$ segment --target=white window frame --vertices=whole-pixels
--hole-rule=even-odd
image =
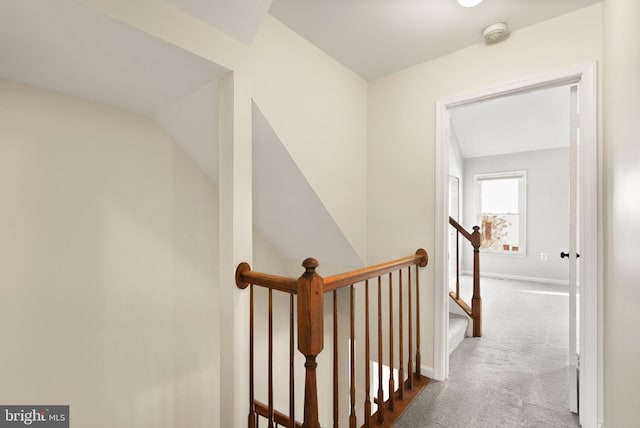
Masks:
[[[527,224],[526,207],[527,195],[526,191],[527,187],[527,174],[526,170],[519,170],[515,171],[509,171],[475,174],[474,179],[476,199],[475,210],[477,223],[482,229],[481,220],[482,215],[481,206],[481,181],[486,180],[508,178],[520,178],[518,193],[519,199],[518,204],[519,214],[519,229],[520,243],[518,251],[505,251],[481,248],[480,251],[487,254],[514,257],[526,257],[526,236]]]

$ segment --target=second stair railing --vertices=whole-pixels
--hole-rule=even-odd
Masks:
[[[482,302],[480,290],[480,257],[481,235],[478,226],[474,226],[472,234],[469,232],[454,219],[449,216],[449,223],[456,231],[456,281],[455,290],[450,290],[449,295],[467,315],[471,318],[473,325],[473,337],[481,337],[482,333]],[[460,294],[460,234],[470,243],[473,248],[473,293],[471,305],[464,301]]]

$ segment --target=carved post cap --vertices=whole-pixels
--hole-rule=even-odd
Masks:
[[[482,237],[480,231],[480,227],[476,225],[477,226],[473,226],[473,230],[471,243],[474,248],[474,252],[478,251],[481,245]]]
[[[302,265],[306,270],[305,274],[312,274],[314,273],[316,268],[319,266],[319,262],[314,258],[306,258],[302,263]]]

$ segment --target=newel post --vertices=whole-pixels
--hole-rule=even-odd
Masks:
[[[316,358],[323,348],[323,302],[324,298],[323,278],[317,274],[315,270],[319,265],[318,261],[312,258],[306,258],[301,265],[307,270],[297,281],[298,342],[298,350],[306,357],[305,366],[306,371],[305,380],[305,391],[303,428],[319,428],[317,380],[316,371],[317,365]]]
[[[474,249],[473,280],[472,314],[473,322],[473,337],[481,337],[482,333],[482,302],[480,292],[480,257],[481,235],[479,226],[474,226],[471,236],[472,240],[471,242]]]

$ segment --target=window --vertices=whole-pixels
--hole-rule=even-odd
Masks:
[[[526,171],[521,171],[475,175],[477,194],[478,220],[482,233],[481,249],[486,252],[501,254],[525,255],[525,233],[526,227],[525,216],[526,186]]]

